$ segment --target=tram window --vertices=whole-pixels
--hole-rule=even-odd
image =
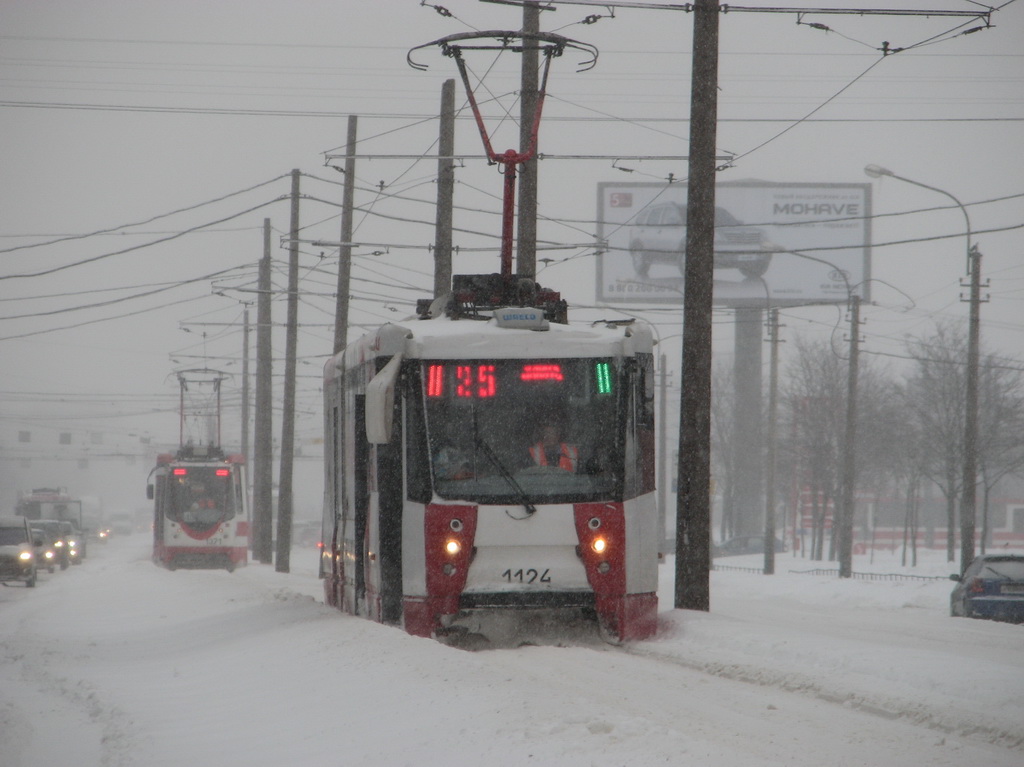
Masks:
[[[442,497],[500,503],[519,502],[523,492],[538,502],[567,502],[591,499],[607,499],[621,494],[622,462],[620,439],[625,413],[620,406],[622,366],[610,359],[493,360],[433,361],[423,362],[421,389],[434,490]],[[563,461],[537,463],[530,451],[539,441],[543,422],[558,426],[560,442],[571,457]]]
[[[200,529],[208,528],[234,516],[237,510],[233,477],[231,471],[225,467],[203,466],[174,467],[171,474],[169,486],[170,494],[166,515],[176,521]]]
[[[431,490],[429,470],[429,451],[422,399],[414,395],[420,381],[414,370],[410,370],[404,399],[405,407],[405,422],[406,488],[407,496],[410,500],[425,503],[431,501]]]

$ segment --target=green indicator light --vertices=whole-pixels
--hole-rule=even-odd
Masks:
[[[596,363],[595,368],[598,394],[610,394],[612,391],[610,368],[610,364],[605,361],[600,363]]]

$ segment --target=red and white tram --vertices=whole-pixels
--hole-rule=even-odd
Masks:
[[[182,568],[226,569],[230,571],[247,563],[250,522],[245,480],[245,456],[224,454],[219,448],[187,445],[174,454],[160,454],[153,472],[153,483],[148,486],[148,496],[154,503],[154,539],[153,562],[172,570]]]
[[[325,365],[325,496],[321,569],[327,602],[346,612],[401,626],[412,635],[441,637],[466,631],[485,634],[487,617],[520,610],[553,610],[596,617],[604,634],[618,640],[644,639],[656,633],[659,528],[655,497],[653,341],[649,328],[631,321],[568,325],[559,295],[540,289],[542,299],[526,306],[487,306],[472,294],[496,274],[456,278],[455,296],[436,318],[423,306],[421,319],[385,325],[352,343]]]

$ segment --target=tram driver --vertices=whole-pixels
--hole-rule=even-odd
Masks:
[[[530,446],[529,453],[533,466],[550,466],[574,473],[578,471],[579,459],[579,450],[577,446],[563,440],[560,426],[554,422],[547,422],[540,426],[538,440]]]

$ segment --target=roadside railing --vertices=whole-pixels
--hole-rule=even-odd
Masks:
[[[948,580],[948,576],[932,576],[896,573],[872,573],[854,572],[850,575],[855,579],[874,581],[941,581]],[[763,574],[763,568],[743,567],[713,564],[712,569],[716,571],[729,572],[741,572],[757,574]],[[838,577],[839,569],[816,568],[808,570],[788,570],[789,573],[819,576],[833,576]]]

